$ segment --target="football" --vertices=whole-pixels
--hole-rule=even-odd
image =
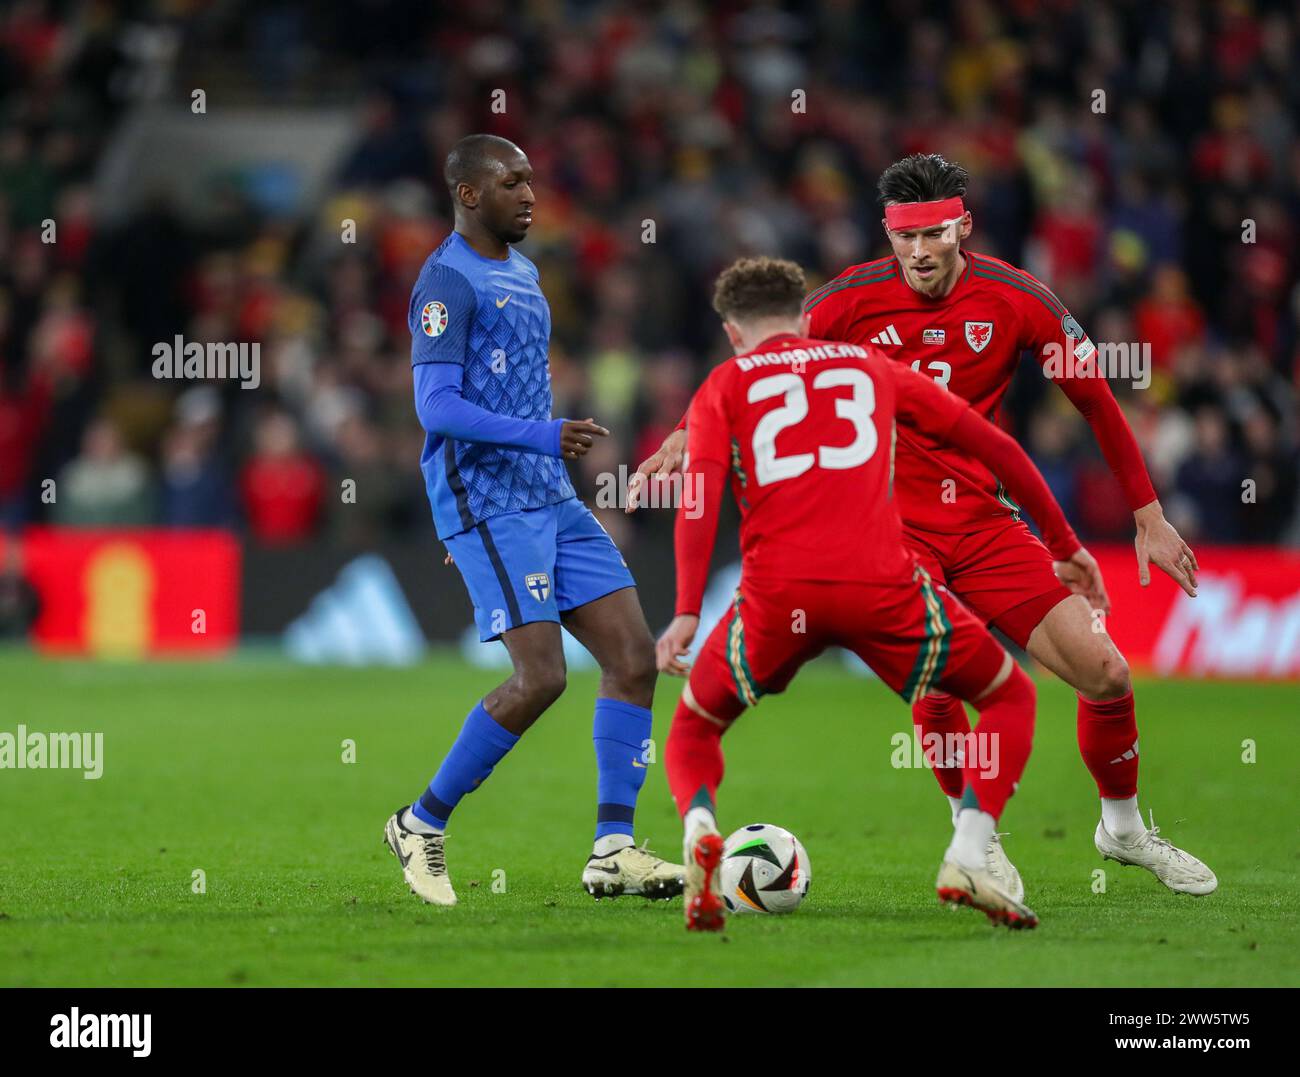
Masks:
[[[807,893],[811,882],[811,867],[807,852],[797,838],[787,830],[771,824],[751,824],[736,831],[727,838],[724,847],[720,879],[724,901],[730,913],[791,913],[798,907]]]

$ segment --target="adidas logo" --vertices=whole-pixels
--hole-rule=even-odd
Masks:
[[[876,335],[870,338],[870,342],[877,344],[900,345],[902,342],[894,327],[891,322],[886,328]]]
[[[407,665],[419,661],[426,645],[421,629],[396,577],[388,563],[377,554],[366,554],[345,565],[336,581],[313,599],[308,609],[285,629],[284,643],[291,658],[307,664],[361,665],[366,664]]]
[[[1110,761],[1110,765],[1118,764],[1122,762],[1129,761],[1137,757],[1138,753],[1138,741],[1135,740],[1134,745],[1120,756]]]

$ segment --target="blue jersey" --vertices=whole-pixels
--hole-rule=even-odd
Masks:
[[[538,268],[512,247],[506,260],[489,259],[475,252],[455,231],[428,257],[413,289],[407,320],[413,337],[412,364],[457,364],[461,370],[461,395],[466,402],[496,414],[524,420],[550,421],[552,404],[548,363],[548,347],[551,324],[549,308],[540,288]],[[439,539],[460,533],[495,515],[554,504],[576,496],[563,463],[557,456],[486,443],[462,441],[427,432],[421,465]]]

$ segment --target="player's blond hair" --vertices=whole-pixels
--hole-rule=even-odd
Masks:
[[[801,314],[806,290],[806,283],[803,269],[792,261],[763,256],[740,259],[724,269],[717,279],[713,299],[713,308],[726,321],[741,322],[759,318],[788,316],[797,317]]]

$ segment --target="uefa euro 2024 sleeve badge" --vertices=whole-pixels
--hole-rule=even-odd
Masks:
[[[448,322],[448,312],[446,307],[441,301],[431,301],[423,306],[421,317],[422,330],[428,337],[437,337],[446,329]]]

